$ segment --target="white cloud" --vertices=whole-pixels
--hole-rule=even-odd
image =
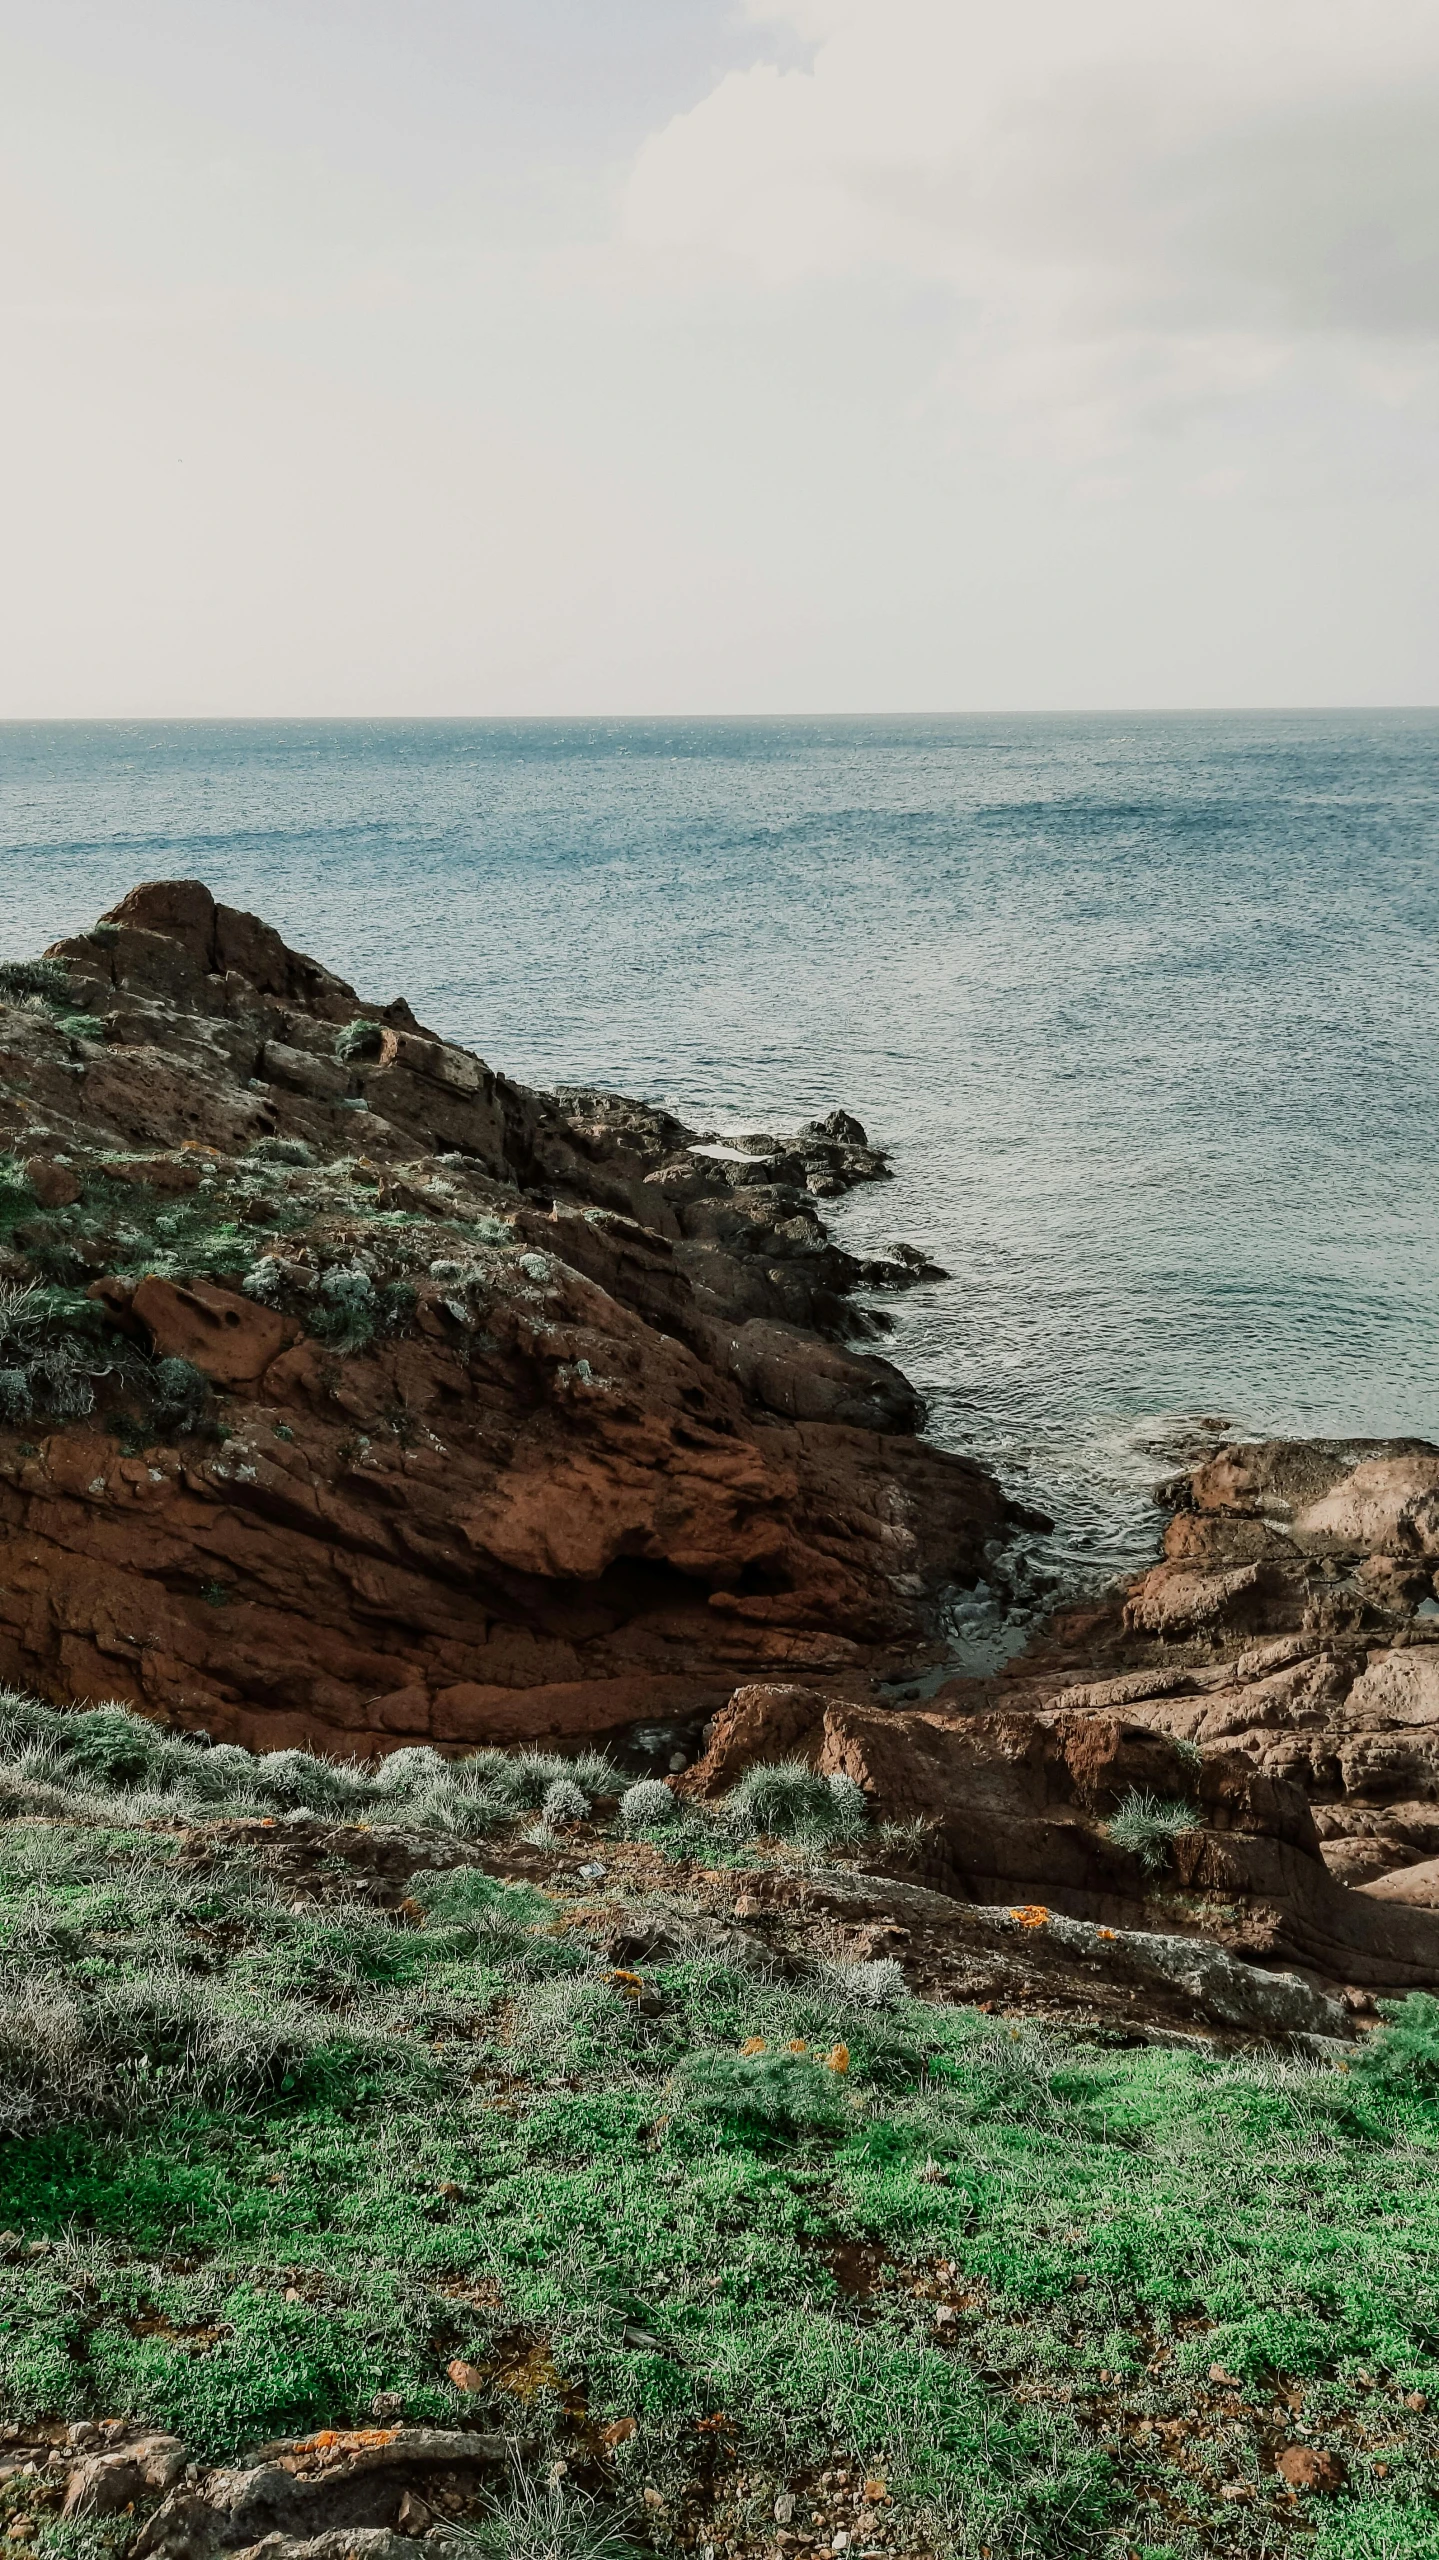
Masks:
[[[0,467],[8,494],[0,712],[780,710],[1439,698],[1436,217],[1439,0],[746,0],[470,0],[417,14],[402,0],[0,0],[0,296],[13,394],[0,406]]]
[[[734,71],[642,147],[626,189],[622,233],[633,249],[783,286],[811,279],[903,278],[947,285],[987,314],[1067,334],[1283,335],[1319,331],[1400,336],[1439,333],[1439,9],[1425,0],[1043,0],[796,0],[750,14],[786,23],[816,46],[808,67]]]

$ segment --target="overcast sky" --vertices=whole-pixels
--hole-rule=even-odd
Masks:
[[[0,295],[3,311],[0,711],[11,716],[865,710],[1435,702],[1439,688],[1439,0],[462,0],[0,0]]]

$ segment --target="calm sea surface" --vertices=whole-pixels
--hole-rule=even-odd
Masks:
[[[934,1435],[979,1454],[1058,1519],[1035,1572],[1093,1582],[1150,1551],[1155,1530],[1146,1489],[1188,1423],[1217,1416],[1248,1432],[1439,1433],[1439,1182],[1439,713],[996,719],[0,725],[0,953],[30,954],[149,876],[197,875],[382,1000],[403,991],[426,1020],[525,1081],[595,1081],[662,1099],[710,1126],[781,1128],[842,1103],[894,1152],[898,1179],[840,1207],[835,1231],[854,1245],[920,1242],[954,1275],[900,1303],[893,1351],[929,1397]]]

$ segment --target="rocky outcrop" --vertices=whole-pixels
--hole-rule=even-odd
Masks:
[[[829,1239],[815,1203],[888,1168],[843,1113],[787,1139],[709,1140],[659,1109],[593,1091],[530,1092],[420,1024],[402,999],[377,1005],[194,882],[136,889],[91,932],[58,943],[23,988],[0,993],[0,1571],[0,1678],[55,1700],[117,1697],[154,1715],[262,1746],[307,1742],[335,1751],[600,1731],[643,1716],[700,1716],[747,1677],[781,1669],[860,1687],[913,1651],[939,1587],[971,1576],[1018,1515],[979,1467],[920,1440],[921,1404],[897,1370],[868,1347],[885,1320],[853,1297],[908,1285],[914,1260],[858,1261]]]
[[[1266,1773],[1241,1751],[1198,1751],[1157,1724],[1089,1705],[966,1713],[949,1706],[896,1712],[796,1685],[742,1688],[712,1726],[708,1750],[682,1783],[702,1796],[721,1792],[755,1759],[795,1758],[858,1782],[879,1815],[919,1827],[905,1869],[936,1890],[967,1902],[1024,1906],[1115,1930],[1204,1935],[1260,1964],[1302,1964],[1330,1982],[1412,1988],[1439,1980],[1439,1914],[1351,1891],[1329,1874],[1309,1798],[1291,1779]],[[1138,1797],[1178,1810],[1179,1826],[1136,1844],[1114,1817]]]
[[[1439,1555],[1439,1451],[1424,1443],[1320,1442],[1225,1445],[1159,1491],[1170,1513],[1161,1560],[1126,1588],[1058,1616],[1001,1676],[946,1682],[926,1708],[880,1710],[812,1684],[752,1685],[737,1693],[687,1784],[714,1792],[753,1760],[791,1756],[855,1777],[886,1816],[922,1826],[914,1870],[941,1891],[981,1904],[1011,1900],[1109,1928],[1202,1934],[1261,1964],[1299,1963],[1329,1982],[1394,1990],[1439,1982],[1439,1616],[1432,1601]],[[1151,1866],[1109,1826],[1123,1801],[1148,1800],[1176,1828],[1147,1842]]]
[[[1439,1452],[1427,1443],[1309,1442],[1226,1445],[1160,1491],[1171,1510],[1161,1561],[1105,1606],[1058,1624],[1006,1680],[983,1693],[1067,1713],[1115,1714],[1202,1751],[1235,1754],[1264,1776],[1300,1789],[1309,1804],[1328,1872],[1341,1884],[1378,1888],[1377,1898],[1429,1909],[1432,1885],[1422,1872],[1439,1857],[1439,1615],[1433,1598],[1439,1555]],[[957,1706],[974,1695],[968,1684],[951,1684],[940,1695]]]

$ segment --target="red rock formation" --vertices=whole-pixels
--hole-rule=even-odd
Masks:
[[[1330,1877],[1308,1798],[1296,1784],[1266,1775],[1240,1752],[1207,1753],[1199,1766],[1165,1733],[1111,1713],[1061,1708],[964,1715],[952,1709],[894,1711],[799,1685],[743,1687],[714,1723],[708,1750],[682,1784],[702,1796],[722,1792],[751,1761],[799,1758],[825,1774],[844,1774],[861,1784],[879,1815],[901,1822],[922,1816],[926,1830],[906,1863],[928,1886],[968,1902],[1048,1911],[1118,1929],[1204,1935],[1264,1964],[1301,1964],[1330,1981],[1403,1990],[1439,1980],[1439,1915],[1417,1897],[1360,1895]],[[1174,1835],[1158,1872],[1110,1836],[1109,1824],[1124,1799],[1136,1794],[1193,1805],[1193,1826]]]
[[[983,1547],[1016,1516],[981,1469],[918,1440],[919,1402],[890,1364],[842,1339],[874,1324],[846,1308],[855,1281],[904,1286],[905,1265],[859,1265],[828,1242],[812,1198],[886,1169],[850,1123],[827,1124],[740,1164],[698,1158],[678,1121],[611,1096],[531,1094],[423,1028],[401,1001],[373,1007],[262,924],[182,881],[134,890],[94,932],[56,945],[71,1010],[103,1019],[105,1041],[77,1038],[32,1004],[0,1007],[0,1144],[13,1149],[3,1272],[60,1290],[7,1320],[0,1456],[0,1676],[55,1700],[109,1698],[258,1746],[310,1743],[337,1750],[601,1731],[641,1716],[701,1714],[756,1671],[798,1670],[860,1685],[913,1650],[935,1590],[980,1570]]]
[[[1262,1962],[1300,1962],[1333,1982],[1394,1990],[1439,1981],[1439,1618],[1414,1614],[1430,1599],[1439,1552],[1439,1452],[1425,1444],[1300,1442],[1226,1446],[1161,1492],[1173,1507],[1161,1561],[1127,1588],[1060,1616],[1002,1676],[947,1682],[925,1710],[881,1712],[808,1686],[748,1686],[715,1725],[708,1754],[686,1783],[720,1790],[750,1761],[795,1756],[857,1777],[886,1816],[926,1822],[918,1869],[938,1889],[980,1903],[1029,1903],[1120,1928],[1205,1933]],[[1107,1836],[1106,1819],[1126,1792],[1195,1805],[1195,1828],[1175,1836],[1157,1882]]]

